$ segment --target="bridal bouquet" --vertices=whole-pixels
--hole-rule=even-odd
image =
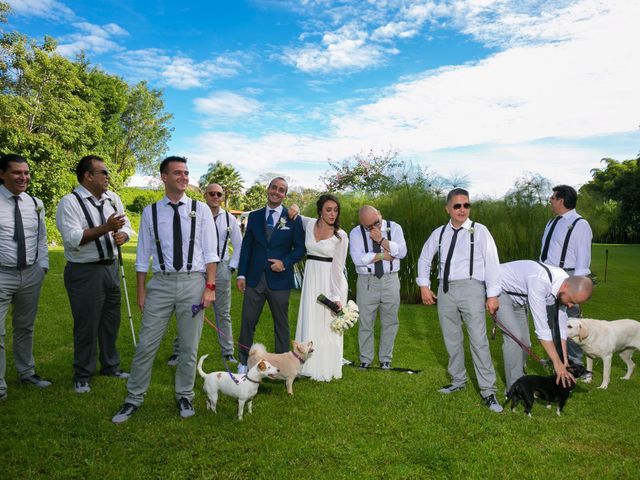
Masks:
[[[359,316],[359,310],[357,304],[350,299],[345,306],[341,308],[334,302],[330,300],[324,295],[320,294],[317,299],[317,301],[331,310],[336,316],[336,317],[331,324],[331,329],[337,333],[342,334],[348,329],[357,323]]]

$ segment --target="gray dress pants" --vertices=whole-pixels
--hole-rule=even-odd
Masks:
[[[529,327],[526,307],[514,304],[509,295],[502,293],[499,297],[500,307],[497,313],[497,318],[510,332],[524,344],[529,347],[531,346]],[[528,354],[513,340],[507,335],[503,333],[503,347],[502,345],[505,374],[505,386],[507,392],[514,382],[525,374],[524,370]]]

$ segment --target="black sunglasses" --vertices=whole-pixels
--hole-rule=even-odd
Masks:
[[[217,197],[221,198],[223,196],[223,192],[211,191],[213,192],[206,192],[207,195],[211,197]]]
[[[105,176],[109,176],[109,174],[108,170],[92,170],[88,173],[94,174],[99,173]]]
[[[373,224],[363,227],[365,228],[365,230],[369,231],[373,228],[380,226],[381,224],[380,220],[376,220]]]
[[[455,210],[459,210],[459,209],[464,207],[464,209],[470,209],[471,205],[470,203],[464,203],[462,204],[458,203],[456,204],[455,204],[451,207]]]

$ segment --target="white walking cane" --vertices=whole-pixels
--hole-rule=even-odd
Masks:
[[[121,271],[122,285],[124,289],[127,308],[128,315],[132,336],[134,347],[137,347],[137,345],[131,310],[128,292],[127,287],[122,255],[121,246],[119,245],[117,246],[118,252],[118,257]]]

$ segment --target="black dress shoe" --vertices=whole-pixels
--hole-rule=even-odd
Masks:
[[[358,368],[364,369],[368,369],[370,367],[370,363],[365,362],[361,362]]]
[[[389,362],[381,362],[380,364],[380,368],[384,370],[390,370],[391,368],[391,363]]]

